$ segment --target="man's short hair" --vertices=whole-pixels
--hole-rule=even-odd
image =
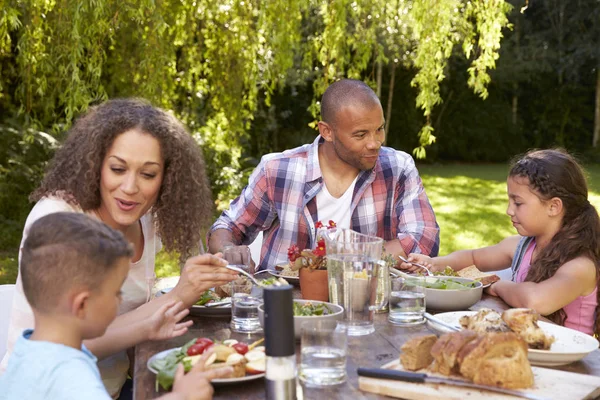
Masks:
[[[326,90],[322,97],[321,104],[321,120],[329,124],[335,124],[335,118],[338,111],[347,106],[359,105],[365,107],[370,107],[376,105],[380,105],[380,101],[374,91],[365,83],[359,80],[349,79],[342,79],[331,84]]]
[[[106,274],[118,265],[117,262],[120,258],[132,256],[132,250],[122,233],[112,229],[103,223],[93,219],[84,214],[61,212],[44,216],[32,224],[22,249],[20,265],[20,271],[24,293],[31,307],[43,312],[51,311],[57,306],[60,298],[64,293],[76,286],[93,290],[99,288],[105,280]]]

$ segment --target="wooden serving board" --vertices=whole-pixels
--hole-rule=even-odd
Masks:
[[[359,377],[359,388],[364,391],[393,397],[411,400],[427,400],[450,399],[463,400],[467,399],[506,400],[514,399],[516,397],[495,392],[442,384],[433,384],[415,383],[375,378]],[[559,399],[572,400],[593,399],[600,395],[600,377],[574,373],[546,368],[532,367],[534,375],[534,388],[521,390],[548,399]],[[402,370],[399,359],[386,364],[381,368],[386,368]],[[443,376],[424,370],[418,371],[433,376]],[[461,378],[454,375],[452,378]]]

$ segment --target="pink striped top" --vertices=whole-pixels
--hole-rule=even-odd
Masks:
[[[588,296],[580,296],[563,308],[567,316],[564,325],[566,327],[577,330],[590,335],[594,335],[595,316],[595,312],[597,304],[597,287]],[[519,283],[524,282],[530,267],[532,255],[536,245],[534,239],[530,244],[520,264],[515,280]]]

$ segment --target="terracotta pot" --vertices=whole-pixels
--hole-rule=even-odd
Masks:
[[[329,300],[328,277],[327,270],[316,270],[305,268],[301,268],[299,272],[300,287],[303,300],[315,300],[328,302]]]

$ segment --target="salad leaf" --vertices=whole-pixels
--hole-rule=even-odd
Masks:
[[[477,287],[477,282],[461,282],[456,280],[450,279],[437,279],[433,282],[425,280],[415,280],[414,284],[420,286],[427,288],[446,290],[464,290]]]
[[[213,290],[206,290],[201,296],[199,300],[194,304],[199,305],[204,305],[212,301],[216,301],[221,299],[220,298]]]
[[[332,313],[331,309],[327,305],[323,303],[319,303],[315,304],[311,303],[306,303],[302,304],[294,301],[293,306],[294,316],[314,316],[327,315]]]
[[[187,365],[183,360],[187,355],[187,349],[195,343],[196,339],[192,339],[179,349],[170,353],[164,358],[155,360],[151,365],[158,371],[156,381],[163,389],[168,390],[172,387],[178,363],[184,363],[185,371],[187,372],[191,369],[191,365],[188,361]]]

